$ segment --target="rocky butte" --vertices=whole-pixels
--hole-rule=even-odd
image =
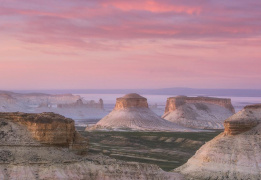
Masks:
[[[234,108],[231,103],[231,99],[216,98],[208,97],[196,97],[179,96],[175,97],[171,97],[167,99],[164,115],[161,117],[169,121],[174,122],[180,125],[191,128],[200,129],[224,129],[223,123],[225,119],[226,119],[235,113]]]
[[[89,179],[98,180],[105,179],[109,180],[132,179],[183,179],[180,174],[169,172],[165,172],[155,165],[144,164],[140,163],[119,161],[102,155],[96,154],[86,153],[88,146],[88,139],[79,135],[74,126],[74,121],[59,115],[52,113],[33,114],[17,113],[0,113],[0,179],[10,179],[33,180],[42,179],[61,180],[59,179],[67,180],[72,179],[76,180]]]
[[[195,131],[193,130],[168,121],[161,118],[149,109],[148,106],[147,99],[135,93],[131,93],[124,96],[120,98],[117,98],[116,103],[114,110],[102,119],[95,125],[92,127],[87,127],[86,130],[100,130],[104,129],[111,130],[118,130],[153,131]]]
[[[261,179],[261,103],[256,105],[246,106],[245,108],[227,119],[224,124],[225,128],[224,132],[219,135],[201,147],[191,159],[189,159],[187,163],[175,170],[185,175],[187,179],[235,179]]]

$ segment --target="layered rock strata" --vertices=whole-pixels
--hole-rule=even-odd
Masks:
[[[66,180],[73,179],[78,180],[87,179],[98,180],[105,179],[109,180],[132,179],[171,179],[178,180],[183,179],[181,174],[165,172],[157,166],[153,165],[131,162],[125,162],[112,159],[102,155],[88,153],[88,155],[79,155],[72,152],[66,147],[62,146],[54,146],[55,142],[47,140],[52,144],[42,143],[42,140],[35,138],[31,130],[27,129],[29,125],[33,125],[38,122],[38,120],[49,119],[44,122],[47,123],[51,123],[50,116],[46,118],[47,114],[41,115],[36,115],[36,120],[26,120],[26,118],[32,119],[34,115],[20,115],[16,114],[10,115],[6,113],[0,115],[0,179],[19,179],[23,180],[32,179],[59,180],[61,179]],[[68,133],[60,133],[66,136],[63,138],[69,141],[75,138],[70,130]],[[53,130],[62,132],[62,131],[51,126]],[[70,120],[62,119],[66,122],[59,122],[62,123],[71,122]],[[71,134],[73,136],[68,139],[67,134]],[[60,136],[58,132],[54,135]],[[40,119],[39,116],[46,117]],[[44,138],[43,142],[47,142]],[[60,137],[63,142],[66,142]]]
[[[193,130],[176,124],[165,120],[161,118],[149,109],[148,106],[147,99],[137,94],[133,93],[132,94],[128,94],[120,98],[117,98],[116,103],[114,110],[102,119],[95,125],[92,127],[87,127],[86,130],[127,130],[150,131],[195,131]]]
[[[67,147],[74,151],[79,151],[79,153],[86,153],[88,148],[88,139],[81,137],[75,129],[74,122],[73,120],[57,114],[51,113],[32,114],[22,113],[0,113],[0,118],[8,120],[17,123],[26,127],[29,131],[34,139],[38,141],[43,144]]]
[[[235,135],[249,130],[256,126],[260,123],[260,119],[261,115],[258,110],[259,109],[261,109],[261,104],[256,104],[258,105],[252,105],[246,106],[243,110],[227,119],[224,123],[225,129],[224,133],[228,135]]]
[[[180,125],[191,128],[200,129],[224,129],[223,123],[225,119],[233,115],[235,111],[231,103],[231,99],[212,98],[208,97],[194,97],[179,96],[173,97],[167,99],[164,115],[161,117],[169,121],[174,122]]]
[[[175,170],[175,171],[184,174],[189,179],[228,179],[261,179],[261,109],[261,105],[255,105],[251,106],[248,106],[225,121],[225,131],[201,147],[191,159],[189,159],[187,163]]]

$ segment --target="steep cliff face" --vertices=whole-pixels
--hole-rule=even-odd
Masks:
[[[187,176],[187,178],[198,179],[261,179],[261,106],[259,105],[246,107],[241,111],[226,120],[225,131],[201,147],[193,157],[184,165],[175,170]]]
[[[132,94],[128,94],[120,98],[117,98],[116,104],[114,110],[102,119],[92,127],[87,127],[86,130],[106,130],[104,129],[111,130],[127,130],[150,131],[196,131],[189,128],[183,127],[174,123],[165,120],[161,118],[151,111],[148,107],[147,99],[137,94],[133,93]]]
[[[232,107],[231,99],[220,98],[206,97],[192,97],[182,96],[178,96],[176,97],[172,97],[168,98],[166,103],[165,112],[166,113],[174,111],[179,107],[185,104],[192,103],[203,103],[212,104],[216,105],[221,106],[228,109],[233,113],[235,113],[235,110],[233,106]]]
[[[130,94],[128,94],[124,96],[121,98],[117,98],[115,108],[113,109],[117,110],[129,108],[133,107],[142,108],[148,108],[148,106],[147,99],[143,97],[138,94],[134,93]]]
[[[55,142],[47,140],[48,144],[46,143],[46,139],[40,140],[34,137],[33,129],[28,129],[29,124],[35,124],[46,119],[45,123],[51,123],[55,121],[62,123],[66,123],[70,124],[71,120],[67,120],[52,114],[46,115],[48,114],[36,115],[35,119],[32,114],[11,114],[5,113],[0,115],[0,179],[33,179],[50,179],[54,180],[67,179],[76,179],[74,180],[89,179],[97,180],[106,179],[110,180],[131,179],[174,179],[178,180],[183,179],[182,176],[176,173],[171,173],[165,172],[156,166],[152,165],[119,161],[100,155],[88,153],[88,155],[79,155],[68,150],[68,147],[61,146],[58,142],[59,147],[57,147]],[[57,130],[53,125],[52,129],[59,132],[67,137],[63,137],[69,141],[73,138],[73,142],[78,142],[72,144],[73,148],[78,149],[85,138],[81,137],[79,134],[68,132],[73,136],[68,139],[67,133],[61,132],[60,127]],[[58,120],[51,120],[52,115],[56,119]],[[58,132],[55,134],[59,136]],[[53,142],[50,145],[49,142]]]
[[[193,97],[179,96],[172,98],[168,98],[165,109],[165,113],[162,117],[167,120],[184,126],[197,129],[222,129],[224,128],[223,124],[224,120],[234,114],[234,109],[231,103],[231,99],[224,99],[204,97]]]
[[[29,130],[33,138],[38,141],[44,144],[54,145],[58,146],[69,147],[73,150],[78,150],[82,153],[86,152],[88,147],[88,140],[85,138],[80,138],[78,134],[75,129],[74,122],[73,120],[57,114],[51,113],[32,114],[22,113],[0,113],[0,118],[6,119],[24,126]],[[82,149],[78,146],[79,142],[81,145]],[[80,141],[77,139],[81,139],[81,143]]]

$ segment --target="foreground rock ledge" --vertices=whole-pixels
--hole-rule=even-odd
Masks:
[[[177,180],[183,179],[181,174],[169,172],[165,172],[155,165],[146,164],[131,162],[125,162],[117,160],[98,154],[93,154],[89,153],[84,155],[77,154],[68,149],[71,143],[75,141],[75,132],[77,134],[74,130],[73,121],[62,116],[51,113],[35,114],[13,113],[0,113],[0,179],[11,179],[32,180],[36,179],[55,180],[72,180],[70,179],[79,180],[85,179],[98,180],[145,179],[155,179],[166,180],[170,179]]]
[[[257,105],[247,106],[242,110],[226,120],[225,123],[225,131],[201,147],[192,158],[189,159],[187,163],[175,170],[177,172],[184,174],[187,178],[198,179],[246,179],[261,179],[261,106],[260,104]]]
[[[34,139],[38,141],[43,144],[49,145],[53,145],[57,146],[66,147],[75,152],[82,154],[86,153],[88,149],[88,139],[81,136],[75,129],[74,121],[73,120],[57,114],[53,113],[30,114],[17,112],[18,113],[0,113],[0,118],[14,122],[24,126],[28,129]]]

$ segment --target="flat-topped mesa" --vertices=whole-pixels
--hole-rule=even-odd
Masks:
[[[137,94],[133,93],[132,94],[128,94],[120,98],[117,98],[115,107],[112,111],[93,126],[86,128],[86,131],[99,130],[111,130],[116,131],[120,130],[149,131],[176,131],[180,132],[187,131],[195,131],[195,130],[181,126],[163,119],[153,112],[148,107],[147,99]]]
[[[147,99],[143,97],[138,94],[134,93],[130,93],[132,94],[128,94],[120,98],[117,98],[116,100],[116,104],[114,110],[124,109],[132,107],[141,107],[148,108],[148,106]]]
[[[240,111],[226,120],[225,119],[224,125],[225,129],[224,134],[227,135],[235,135],[240,134],[244,132],[248,131],[259,124],[261,121],[261,104],[257,104],[255,105],[251,105],[244,107],[244,109]]]
[[[179,107],[187,103],[206,103],[218,105],[224,107],[228,109],[233,113],[235,113],[235,110],[233,106],[232,107],[231,99],[223,98],[204,97],[203,96],[193,97],[182,96],[178,96],[176,97],[171,97],[167,99],[167,101],[165,109],[165,113],[171,112],[176,110]]]
[[[190,128],[201,129],[224,129],[224,120],[234,114],[235,110],[231,103],[231,99],[216,98],[208,97],[196,97],[178,96],[176,97],[171,97],[167,99],[164,115],[162,117],[167,120]]]
[[[0,113],[0,118],[12,121],[19,124],[27,127],[31,134],[33,138],[43,144],[59,146],[63,147],[67,147],[71,150],[76,152],[82,154],[86,153],[88,146],[88,139],[82,138],[78,132],[75,129],[74,121],[73,120],[57,114],[53,113],[48,113],[34,114],[15,112],[17,113]]]

